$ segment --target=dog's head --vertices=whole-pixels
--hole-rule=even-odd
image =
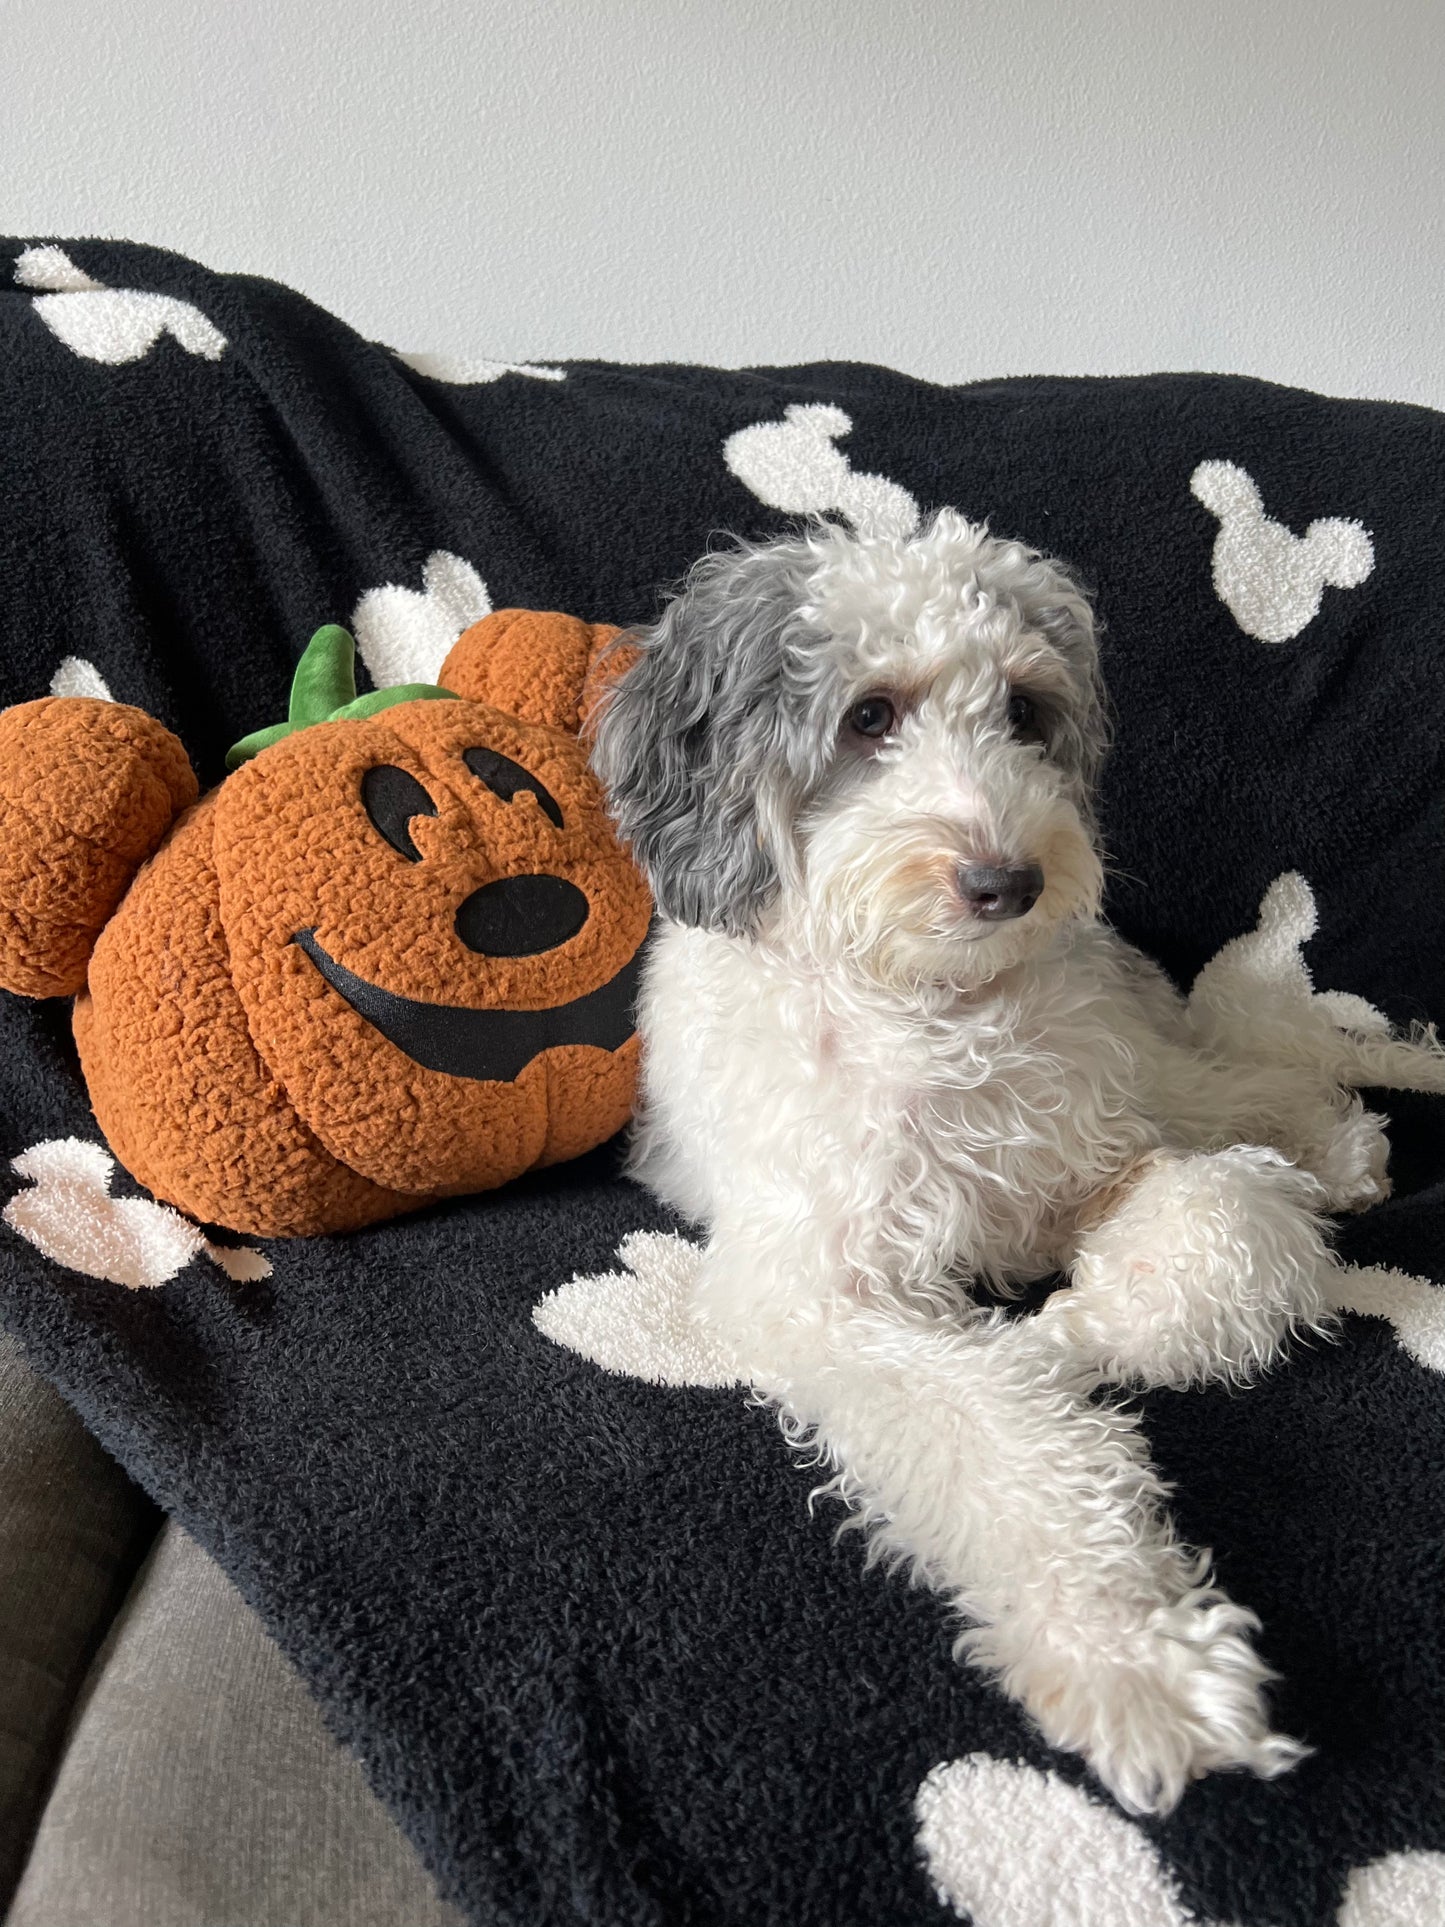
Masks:
[[[1044,946],[1064,921],[1096,911],[1102,880],[1089,799],[1104,737],[1093,623],[1084,595],[1058,565],[945,509],[914,537],[857,536],[826,522],[772,542],[739,543],[700,560],[655,627],[621,639],[641,651],[594,717],[594,760],[616,821],[666,914],[684,924],[799,943],[817,956],[846,957],[877,979],[976,986]]]

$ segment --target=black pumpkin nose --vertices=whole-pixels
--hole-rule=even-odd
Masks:
[[[962,896],[976,916],[985,921],[1005,921],[1028,914],[1043,892],[1045,879],[1042,869],[1037,863],[1014,867],[995,867],[983,865],[968,865],[960,868],[959,885]]]
[[[559,947],[581,929],[590,911],[585,893],[563,878],[545,874],[529,874],[499,879],[482,886],[466,898],[456,913],[455,926],[458,937],[470,950],[483,955],[511,957],[530,956]]]

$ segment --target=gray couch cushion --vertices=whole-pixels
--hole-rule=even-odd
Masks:
[[[61,1753],[67,1723],[88,1668],[157,1528],[158,1513],[93,1439],[54,1390],[28,1367],[12,1337],[0,1332],[0,1908],[4,1907],[23,1865],[31,1833]]]
[[[212,1561],[174,1525],[165,1527],[87,1681],[61,1765],[6,1927],[457,1927],[463,1917],[442,1903],[414,1851],[370,1791],[358,1762],[335,1743],[301,1684],[257,1619]]]

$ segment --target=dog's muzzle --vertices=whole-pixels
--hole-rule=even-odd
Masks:
[[[960,893],[973,915],[984,921],[1005,921],[1025,916],[1033,907],[1044,890],[1044,873],[1038,863],[1005,868],[971,864],[960,867],[958,879]]]

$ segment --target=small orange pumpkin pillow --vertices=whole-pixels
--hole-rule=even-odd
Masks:
[[[335,627],[318,632],[298,669],[289,721],[236,746],[234,773],[201,800],[180,743],[141,711],[86,698],[49,698],[0,713],[0,986],[34,997],[78,992],[73,1023],[94,1112],[116,1156],[153,1194],[202,1220],[263,1237],[319,1233],[379,1220],[440,1197],[484,1189],[591,1148],[622,1128],[632,1109],[638,1054],[631,1010],[651,899],[609,825],[577,735],[585,688],[614,630],[558,615],[505,610],[468,629],[445,660],[439,687],[413,686],[354,699],[351,638]]]

